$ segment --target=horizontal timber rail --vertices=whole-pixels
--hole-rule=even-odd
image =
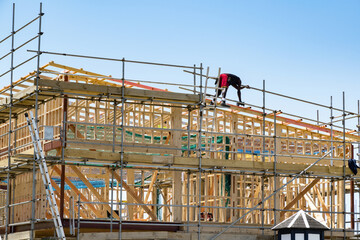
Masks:
[[[252,134],[242,133],[226,133],[211,131],[201,131],[201,133],[213,135],[239,136],[252,137],[259,137],[273,139],[275,138],[287,140],[296,140],[310,142],[321,142],[344,143],[358,143],[356,142],[345,140],[335,140],[315,139],[304,138],[294,137],[290,137],[292,136],[287,137],[271,135]],[[150,130],[165,131],[181,132],[186,133],[188,132],[193,133],[197,133],[200,131],[196,130],[176,129],[169,128],[163,129],[165,128],[145,127],[135,126],[131,126],[123,125],[124,129],[128,128],[129,129]],[[70,124],[75,124],[91,126],[102,127],[112,127],[121,128],[121,125],[105,124],[87,123],[83,122],[65,121],[65,123]],[[340,139],[340,137],[333,137],[336,139],[336,138]]]
[[[66,91],[68,94],[86,93],[91,93],[100,97],[103,96],[110,95],[114,98],[117,94],[119,98],[122,98],[122,87],[117,87],[98,85],[91,85],[82,83],[78,83],[58,81],[39,79],[38,83],[40,87],[49,87],[54,90]],[[186,94],[170,92],[163,92],[147,90],[125,88],[124,93],[125,97],[137,97],[143,99],[152,98],[150,99],[177,100],[183,102],[197,103],[201,100],[198,95],[190,94]],[[41,89],[39,90],[46,91],[46,89]]]
[[[232,169],[225,167],[219,167],[214,166],[210,167],[205,167],[201,169],[205,173],[228,174],[259,176],[273,177],[275,173],[274,171],[270,169],[260,168],[252,170],[245,167],[236,169]],[[198,172],[198,166],[193,165],[193,167],[182,165],[175,165],[163,164],[161,167],[160,163],[152,164],[142,164],[132,163],[124,162],[124,169],[131,168],[129,169],[154,170],[168,171],[175,172],[185,172],[194,173]],[[68,166],[87,167],[105,167],[115,169],[120,169],[120,162],[113,161],[112,163],[100,162],[101,160],[94,162],[90,159],[81,160],[69,160],[74,158],[70,158],[66,157],[65,161],[59,160],[47,160],[47,162],[50,166],[58,164],[63,164]],[[349,180],[351,179],[359,181],[360,177],[347,175],[345,178],[339,174],[335,174],[327,172],[325,173],[317,173],[311,171],[303,176],[304,179],[310,179],[315,178],[333,180],[342,180],[344,179]],[[22,172],[30,171],[33,167],[29,164],[33,164],[31,160],[26,160],[28,162],[21,164],[29,168],[23,168],[23,171],[19,171],[15,169],[21,168],[15,166],[11,168],[14,169],[13,175],[19,174]],[[277,176],[288,177],[292,177],[299,172],[291,172],[287,171],[276,172]]]
[[[47,73],[55,75],[74,76],[74,77],[78,76],[82,77],[95,78],[101,80],[99,79],[103,79],[111,81],[115,80],[118,82],[123,82],[121,81],[138,83],[140,82],[143,83],[149,83],[162,85],[177,86],[181,86],[194,87],[194,85],[180,84],[173,83],[167,82],[162,82],[146,80],[127,79],[117,78],[112,77],[95,75],[88,74],[76,74],[66,73],[54,71],[42,71],[42,73]],[[195,85],[196,88],[200,87],[201,86]],[[194,91],[192,90],[191,90],[192,92]]]
[[[156,169],[158,167],[169,166],[165,169],[169,169],[177,167],[184,170],[191,168],[195,170],[199,165],[198,159],[194,157],[183,157],[161,156],[134,154],[124,154],[124,162],[128,165],[145,164],[147,167],[151,166]],[[274,173],[274,164],[271,162],[262,162],[242,160],[240,161],[236,160],[208,159],[203,158],[202,161],[203,168],[212,171],[229,171],[233,170],[236,172],[240,170],[244,172],[251,171],[266,171],[266,174],[270,175]],[[120,153],[90,152],[85,150],[67,149],[65,151],[64,158],[65,164],[68,160],[72,164],[92,163],[93,161],[101,165],[106,166],[105,162],[109,162],[109,166],[116,166],[116,162],[120,161]],[[337,166],[313,166],[309,172],[309,174],[330,177],[341,177],[343,174],[343,167]],[[277,174],[295,174],[297,173],[309,165],[310,164],[292,164],[290,169],[288,163],[278,162],[276,168]],[[27,155],[21,154],[14,158],[23,161],[28,161],[30,165],[27,167],[30,167],[32,161],[31,154]],[[56,164],[61,159],[54,157],[47,162]],[[345,172],[346,176],[351,176],[351,170],[346,167]],[[326,160],[330,160],[327,157]]]

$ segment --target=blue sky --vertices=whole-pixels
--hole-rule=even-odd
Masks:
[[[176,1],[86,1],[43,1],[43,27],[42,50],[109,57],[187,65],[200,64],[210,67],[210,75],[216,75],[219,67],[225,72],[233,73],[239,76],[245,84],[260,88],[264,78],[268,90],[328,105],[332,95],[335,107],[342,108],[342,91],[346,92],[346,108],[351,111],[357,111],[358,91],[360,87],[360,1],[353,0],[343,1],[320,0],[314,1],[279,1],[258,0],[250,1],[192,1],[188,0]],[[173,69],[133,65],[128,64],[126,74],[128,78],[191,84],[192,80],[191,76],[183,73],[181,69]],[[41,66],[52,59],[56,62],[121,77],[121,64],[42,55]],[[299,115],[316,118],[316,107],[267,96],[266,106]],[[29,0],[20,0],[16,2],[16,29],[34,17],[39,10],[39,1]],[[11,32],[12,1],[0,0],[0,40]],[[243,93],[244,101],[258,105],[262,103],[261,94],[245,89]],[[15,37],[18,43],[33,36],[38,31],[35,24],[25,33]],[[15,73],[18,78],[36,68],[36,62],[31,62]],[[10,66],[9,58],[0,61],[0,72],[8,70]],[[0,44],[0,55],[11,49],[10,41]],[[321,121],[329,121],[329,110],[320,109]],[[24,52],[17,56],[16,61],[32,55]],[[228,97],[236,98],[234,89],[230,89]],[[8,81],[8,77],[0,79],[0,87]],[[28,45],[25,49],[36,49],[36,43]]]

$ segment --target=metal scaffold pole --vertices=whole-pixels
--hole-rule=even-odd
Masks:
[[[10,71],[11,69],[10,78],[10,101],[9,116],[8,147],[8,163],[7,182],[6,203],[5,222],[6,220],[5,227],[5,239],[7,240],[9,232],[8,228],[10,220],[10,210],[9,206],[10,202],[10,181],[11,159],[11,146],[12,124],[12,117],[13,95],[13,86],[14,64],[14,38],[15,26],[14,28],[15,22],[15,3],[13,3],[12,20],[12,24],[11,45],[11,64]]]
[[[187,196],[187,207],[186,205],[187,215],[186,213],[187,217],[186,227],[186,232],[189,232],[190,218],[190,175],[191,173],[188,169],[187,176],[187,186],[186,184],[187,190],[186,194]]]
[[[272,189],[276,190],[277,188],[277,177],[278,179],[277,172],[277,126],[276,119],[277,111],[275,111],[273,112],[274,116],[274,122],[273,120],[274,128],[274,134],[273,132],[274,140],[274,157],[273,155],[274,163],[274,188]],[[274,198],[274,214],[273,212],[274,218],[274,226],[278,225],[277,224],[277,203],[277,195],[275,195]],[[276,240],[276,233],[274,230],[274,240]]]
[[[119,236],[118,234],[119,239],[122,239],[122,212],[123,202],[122,204],[123,199],[122,194],[123,196],[123,174],[124,154],[124,142],[125,138],[124,135],[125,131],[124,129],[125,119],[124,121],[125,115],[125,100],[126,102],[125,95],[125,60],[123,57],[122,62],[122,79],[121,100],[121,138],[120,167],[120,184],[120,191],[119,220]]]
[[[266,115],[265,108],[265,80],[263,80],[263,107],[262,131],[263,138],[262,139],[262,149],[263,153],[262,158],[262,162],[265,162],[265,140],[266,142],[265,133],[265,123],[266,125],[265,119]],[[261,203],[262,201],[261,208],[261,230],[263,237],[264,235],[264,196],[265,188],[264,184],[265,180],[265,171],[261,177]]]
[[[359,183],[357,183],[358,193],[358,197],[357,206],[358,214],[355,218],[357,225],[356,223],[356,228],[358,236],[358,240],[360,237],[360,230],[359,226],[360,220],[360,187]],[[359,116],[357,118],[357,132],[359,137],[360,135],[360,100],[358,100],[357,103],[357,112]],[[360,161],[360,143],[358,143],[357,146],[357,156],[358,164]]]
[[[200,79],[199,77],[200,85],[200,93],[199,112],[199,116],[198,145],[198,149],[199,167],[198,180],[198,184],[199,186],[197,190],[199,191],[198,194],[198,240],[202,239],[201,238],[201,202],[202,194],[201,196],[202,186],[201,188],[202,182],[202,148],[201,150],[202,144],[202,135],[203,115],[203,110],[204,106],[203,101],[204,101],[202,91],[202,79],[203,75],[202,68],[202,62],[200,65]],[[207,69],[207,77],[209,73],[209,69]],[[205,220],[205,212],[204,215],[203,213]]]
[[[35,93],[35,121],[37,125],[38,123],[38,107],[39,109],[38,96],[39,86],[38,82],[40,78],[40,58],[41,52],[40,54],[41,46],[41,37],[43,33],[42,32],[42,16],[44,15],[42,11],[42,3],[40,3],[39,17],[38,34],[38,39],[37,60],[37,66],[35,82],[35,88],[36,86]],[[37,174],[35,161],[36,157],[34,152],[33,170],[32,175],[33,179],[32,184],[32,203],[31,224],[31,239],[35,238],[34,234],[36,219],[35,220],[36,206],[35,208],[36,202],[35,204],[36,198],[36,185],[37,183],[36,178]]]
[[[114,205],[113,203],[114,199],[113,201],[114,187],[114,170],[112,167],[111,172],[111,195],[110,197],[111,205],[110,222],[110,232],[113,232],[113,214],[114,210],[113,209]]]
[[[333,218],[333,196],[334,182],[333,178],[331,178],[330,183],[330,212],[331,210],[330,217],[330,234],[332,238],[333,232],[333,227],[334,223]],[[331,156],[330,164],[332,167],[333,163],[333,124],[333,99],[331,95],[330,100],[330,124],[331,130],[330,134],[331,142],[331,151],[330,158]]]
[[[111,216],[110,232],[114,231],[113,230],[113,210],[114,204],[113,204],[114,186],[114,171],[117,169],[112,168],[111,171],[111,209],[110,218]],[[112,148],[112,152],[115,152],[116,131],[116,113],[117,103],[116,98],[113,102],[113,123],[112,132],[113,136],[112,140],[113,144]]]
[[[345,110],[345,92],[342,93],[343,103],[343,118],[342,122],[343,128],[343,202],[339,204],[342,204],[343,212],[343,235],[344,240],[346,240],[346,145],[345,126],[345,115],[346,117]]]

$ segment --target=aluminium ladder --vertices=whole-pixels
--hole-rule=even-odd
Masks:
[[[37,164],[39,165],[40,172],[42,176],[43,183],[46,191],[46,195],[50,208],[56,231],[59,240],[60,239],[65,240],[66,238],[58,209],[55,198],[46,162],[41,144],[36,122],[32,112],[30,110],[30,118],[26,112],[25,115],[30,133],[34,148],[35,159]]]

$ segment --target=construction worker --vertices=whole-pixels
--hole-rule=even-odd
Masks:
[[[216,79],[215,85],[219,88],[215,89],[216,93],[213,100],[212,100],[210,104],[214,106],[217,97],[221,94],[222,96],[221,106],[229,106],[225,104],[225,100],[228,89],[229,86],[233,86],[237,91],[239,102],[237,102],[237,106],[244,106],[244,104],[241,99],[241,89],[248,87],[247,88],[250,86],[242,86],[241,83],[241,79],[237,76],[232,74],[226,73],[222,73],[224,74],[220,74],[220,77]]]

